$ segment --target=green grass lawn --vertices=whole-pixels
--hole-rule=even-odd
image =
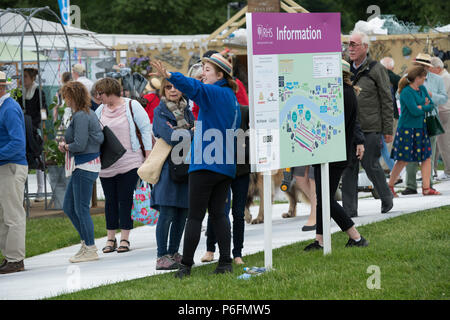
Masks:
[[[449,244],[450,216],[450,206],[414,213],[357,228],[371,242],[368,248],[344,248],[348,236],[341,232],[332,235],[332,254],[324,257],[322,252],[304,252],[303,247],[311,241],[296,243],[273,251],[273,261],[275,270],[249,280],[240,280],[236,277],[243,273],[242,268],[234,266],[233,274],[211,275],[216,265],[211,264],[193,268],[191,277],[182,280],[176,279],[169,273],[105,286],[56,297],[55,299],[129,299],[137,300],[146,299],[176,300],[181,299],[203,300],[218,299],[224,300],[295,299],[444,299],[448,300],[450,296],[450,248]],[[380,269],[380,289],[369,289],[367,283],[373,283],[369,278],[374,274],[366,272],[371,265]],[[248,266],[263,266],[264,262],[263,252],[243,257]]]

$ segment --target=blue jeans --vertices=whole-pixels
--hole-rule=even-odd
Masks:
[[[188,213],[188,209],[169,206],[159,206],[159,212],[160,212],[156,228],[157,252],[157,256],[161,257],[168,254],[172,255],[178,252],[182,236],[185,226]],[[169,247],[166,246],[169,237]],[[169,228],[170,230],[170,238],[169,235]]]
[[[389,153],[387,145],[384,138],[384,135],[381,135],[382,145],[381,153],[384,160],[390,171],[392,171],[395,161],[390,157],[390,153]]]
[[[232,252],[234,258],[238,257],[242,257],[242,251],[244,239],[245,219],[244,221],[245,206],[247,199],[249,184],[249,174],[248,174],[235,178],[232,182],[225,209],[225,213],[229,223],[229,217],[231,198],[231,190],[233,194],[232,216],[233,214],[233,248]],[[208,215],[207,232],[207,251],[215,252],[216,238]]]
[[[95,244],[94,231],[94,225],[90,214],[90,210],[89,206],[93,190],[93,185],[98,176],[98,172],[91,172],[79,169],[73,171],[67,187],[64,199],[63,210],[75,227],[80,236],[81,240],[85,241],[86,246],[90,246]]]

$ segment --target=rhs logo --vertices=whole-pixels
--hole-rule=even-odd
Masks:
[[[272,28],[267,26],[265,27],[262,25],[257,25],[257,31],[259,39],[260,40],[262,40],[266,38],[272,38],[273,36]]]

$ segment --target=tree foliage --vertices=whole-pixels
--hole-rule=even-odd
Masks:
[[[99,33],[140,34],[154,34],[167,35],[210,34],[227,20],[227,5],[231,0],[124,0],[71,0],[71,4],[79,6],[81,10],[81,27]],[[343,33],[348,33],[359,19],[366,21],[371,14],[366,12],[369,5],[378,5],[382,14],[395,14],[398,19],[424,26],[445,25],[450,23],[450,1],[446,0],[394,0],[297,0],[295,1],[311,12],[341,12],[342,20],[341,24]],[[48,6],[59,14],[59,8],[56,0],[2,0],[1,4],[2,8],[13,7],[37,7]],[[232,9],[232,16],[237,11]]]

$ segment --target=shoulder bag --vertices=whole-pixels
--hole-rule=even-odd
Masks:
[[[125,154],[126,150],[119,140],[113,132],[108,126],[104,126],[99,119],[99,122],[103,128],[102,130],[104,137],[104,141],[100,147],[100,151],[101,169],[105,169],[111,166]]]
[[[426,115],[426,122],[427,132],[429,137],[436,136],[445,133],[445,132],[436,113],[436,109],[434,107],[431,112],[426,112],[425,117]]]
[[[142,135],[139,128],[138,127],[134,119],[134,115],[132,107],[132,101],[130,98],[129,102],[129,106],[130,110],[133,120],[135,126],[136,134],[137,137],[139,141],[141,150],[143,154],[144,158],[144,160],[146,156],[144,144],[143,145]]]

